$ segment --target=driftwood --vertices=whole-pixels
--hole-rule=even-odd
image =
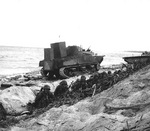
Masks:
[[[136,110],[137,111],[144,108],[148,106],[150,106],[150,102],[146,102],[148,103],[143,103],[145,104],[141,103],[143,104],[138,104],[129,106],[125,106],[119,107],[108,106],[107,103],[104,103],[105,108],[105,112],[109,111],[107,112],[111,111],[122,110],[126,109],[124,110],[129,109]]]

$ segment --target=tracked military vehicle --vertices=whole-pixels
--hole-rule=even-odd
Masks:
[[[51,45],[51,48],[45,48],[44,51],[44,60],[43,60],[39,62],[39,66],[42,67],[41,72],[42,75],[51,78],[55,77],[58,78],[67,78],[81,74],[88,72],[99,70],[101,62],[103,61],[103,57],[105,56],[98,56],[96,55],[91,51],[89,49],[85,51],[86,50],[84,50],[78,46],[70,46],[66,47],[66,43],[64,42],[60,42],[56,43],[52,43]]]
[[[150,52],[143,52],[141,55],[137,56],[123,57],[124,60],[130,65],[131,65],[131,67],[135,70],[141,69],[141,68],[146,66],[150,64]]]
[[[139,63],[143,64],[148,63],[150,62],[150,52],[145,51],[145,53],[144,51],[141,55],[137,56],[123,57],[123,58],[127,63],[131,64],[135,64]]]

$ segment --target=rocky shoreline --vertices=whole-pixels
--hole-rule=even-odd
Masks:
[[[52,108],[49,106],[46,108],[41,110],[37,110],[31,115],[22,114],[22,113],[28,110],[26,106],[28,102],[33,102],[35,98],[36,94],[41,88],[44,84],[49,84],[53,92],[61,80],[53,81],[49,81],[45,79],[42,79],[38,71],[30,73],[14,76],[9,76],[1,78],[1,82],[0,99],[2,103],[8,114],[12,115],[8,117],[7,124],[10,120],[10,125],[8,124],[8,127],[2,129],[4,130],[17,131],[22,131],[27,130],[31,131],[36,130],[55,130],[59,131],[74,130],[88,131],[95,130],[106,130],[117,131],[136,130],[137,128],[141,128],[140,130],[148,128],[149,118],[149,112],[150,92],[149,87],[150,65],[134,73],[127,78],[117,83],[110,88],[92,97],[86,98],[70,106],[66,104],[59,107]],[[74,81],[81,76],[77,76],[66,80],[69,86],[73,80]],[[21,113],[22,115],[16,117],[15,115],[19,115]],[[86,75],[87,79],[89,78],[89,75]],[[103,70],[109,70],[104,68]],[[14,123],[11,123],[12,120]],[[16,122],[16,125],[13,124]]]

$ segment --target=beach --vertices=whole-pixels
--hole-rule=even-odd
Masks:
[[[150,129],[149,124],[150,121],[149,116],[150,112],[149,108],[150,98],[149,81],[150,73],[150,65],[145,66],[117,83],[108,89],[102,92],[98,93],[91,97],[88,97],[84,99],[74,103],[73,105],[64,104],[60,106],[54,107],[50,105],[46,108],[41,109],[36,111],[30,115],[24,113],[28,111],[26,106],[28,102],[34,102],[35,97],[37,93],[43,85],[48,84],[52,89],[53,92],[61,80],[53,81],[46,80],[41,78],[38,72],[24,74],[24,77],[22,76],[7,77],[5,80],[5,84],[10,84],[10,86],[2,90],[1,91],[0,99],[4,106],[9,116],[7,116],[7,121],[0,122],[1,129],[4,131],[33,131],[43,130],[44,131],[49,130],[64,131],[68,130],[83,131],[90,131],[98,129],[102,131],[124,131],[129,130],[133,131],[138,130],[143,131]],[[74,81],[81,76],[67,79],[66,80],[69,86],[73,80]],[[87,74],[86,79],[90,78]]]
[[[32,130],[36,131],[40,130],[47,131],[45,130],[67,131],[65,130],[85,131],[98,130],[125,131],[129,129],[134,131],[134,129],[140,128],[144,130],[143,126],[145,126],[150,122],[149,117],[150,112],[149,107],[149,100],[150,96],[149,89],[150,66],[148,65],[134,72],[135,73],[127,72],[130,73],[126,76],[120,75],[122,79],[107,89],[101,92],[98,92],[91,96],[84,99],[78,100],[71,99],[70,102],[73,104],[64,103],[69,101],[59,101],[55,103],[51,104],[47,107],[42,109],[36,110],[31,114],[27,114],[28,112],[28,102],[33,103],[37,94],[41,89],[45,85],[49,85],[52,93],[54,92],[56,88],[62,80],[61,79],[55,80],[50,80],[42,77],[40,73],[40,69],[38,66],[39,61],[44,57],[40,55],[35,50],[43,52],[43,49],[31,49],[32,52],[30,56],[24,56],[19,53],[10,53],[11,51],[5,56],[6,54],[1,55],[3,66],[1,66],[1,70],[5,70],[7,72],[3,73],[1,71],[1,79],[0,101],[7,113],[7,117],[6,121],[1,121],[0,126],[3,131],[32,131]],[[104,60],[101,64],[101,68],[99,71],[99,73],[103,71],[115,71],[121,68],[122,63],[124,63],[122,57],[129,56],[137,55],[137,53],[127,52],[116,52],[105,54]],[[74,76],[65,80],[69,86],[78,79],[82,76]],[[17,69],[21,70],[20,72],[12,69],[12,73],[9,69],[11,69],[12,65]],[[90,74],[85,74],[86,80],[90,78]],[[29,54],[29,49],[22,54]],[[8,54],[11,54],[12,59],[11,60]],[[20,60],[20,64],[18,64],[17,59]],[[15,56],[19,54],[19,57],[15,57]],[[26,62],[29,64],[22,64]],[[15,50],[19,50],[16,47]],[[21,50],[27,50],[26,48]],[[34,55],[36,57],[34,60]],[[7,66],[3,65],[7,64]]]

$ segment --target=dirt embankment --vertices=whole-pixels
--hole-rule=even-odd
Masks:
[[[150,66],[147,66],[122,81],[119,82],[112,87],[92,97],[87,98],[71,106],[64,105],[58,108],[52,108],[40,115],[36,117],[27,119],[14,126],[9,129],[11,131],[40,131],[38,130],[47,131],[99,131],[141,131],[150,130],[150,91]]]

